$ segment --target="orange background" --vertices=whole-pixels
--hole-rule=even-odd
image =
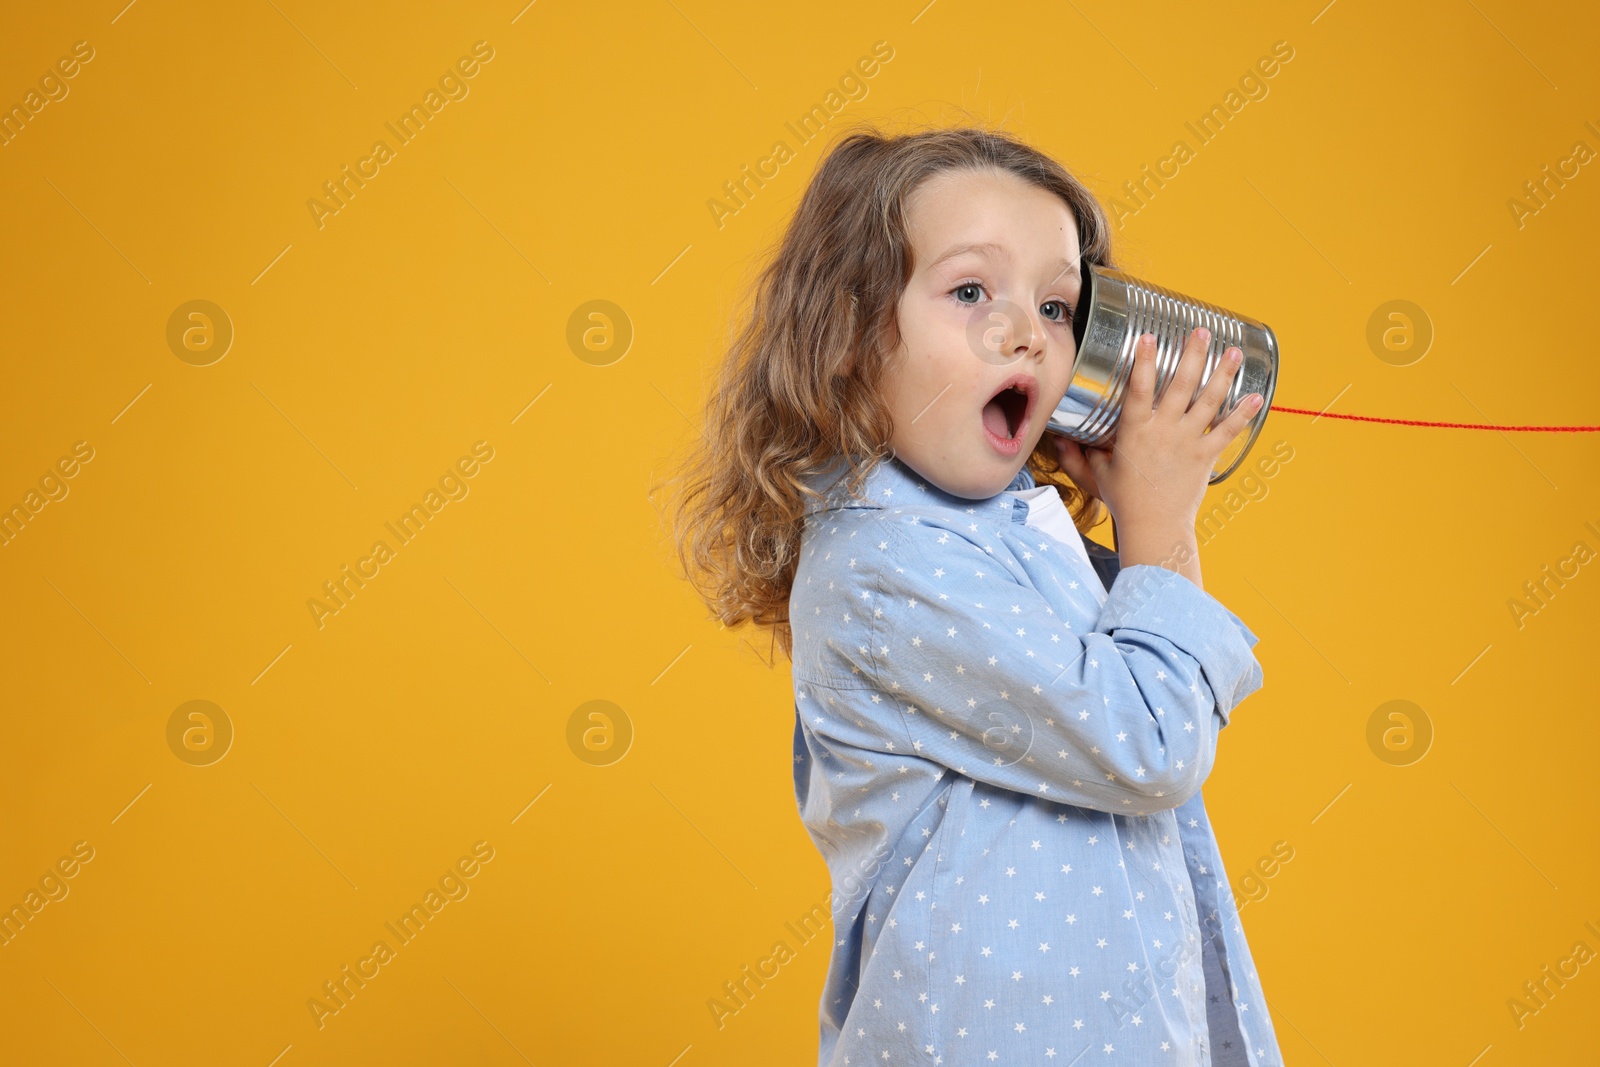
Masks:
[[[797,943],[785,926],[827,901],[828,871],[796,818],[791,777],[792,689],[761,635],[719,628],[681,580],[649,490],[688,443],[733,310],[831,138],[849,122],[995,122],[1059,158],[1108,202],[1185,137],[1195,154],[1116,231],[1117,255],[1134,275],[1268,321],[1283,345],[1276,405],[1390,417],[1525,424],[1600,424],[1589,329],[1600,178],[1588,160],[1534,212],[1507,206],[1547,166],[1600,146],[1592,9],[1534,12],[1510,3],[1176,5],[835,3],[783,9],[725,3],[376,5],[111,2],[12,10],[0,39],[0,104],[20,103],[80,40],[94,51],[0,150],[3,242],[0,506],[66,487],[0,549],[0,595],[8,607],[0,904],[63,886],[0,951],[8,1060],[60,1064],[812,1063],[827,945]],[[1506,1003],[1600,927],[1592,646],[1600,608],[1600,566],[1587,561],[1521,626],[1508,603],[1600,528],[1595,436],[1390,426],[1275,411],[1251,458],[1291,450],[1270,478],[1238,473],[1207,499],[1234,505],[1203,551],[1207,588],[1258,632],[1267,685],[1236,714],[1206,793],[1288,1063],[1555,1064],[1591,1058],[1600,979],[1585,965],[1519,1027]],[[440,880],[458,893],[335,1014],[307,1007]],[[882,40],[894,54],[809,144],[786,130]],[[1186,130],[1281,40],[1294,54],[1205,146]],[[493,51],[409,144],[386,130],[481,40]],[[168,319],[191,299],[215,303],[235,333],[224,355],[168,345]],[[1423,357],[1368,344],[1369,319],[1397,298],[1419,307],[1434,335]],[[796,958],[719,1029],[707,1003],[783,938]],[[709,203],[783,139],[794,158],[720,226]],[[306,206],[381,138],[395,151],[335,215]],[[1369,721],[1390,700],[1407,700],[1430,748],[1369,741]],[[308,605],[349,564],[373,576],[320,626]],[[438,512],[403,546],[385,528],[435,488]],[[568,340],[595,300],[610,301],[609,332]],[[609,735],[582,737],[593,700],[612,704]],[[57,483],[46,477],[81,440],[93,456]],[[46,877],[80,840],[93,855],[58,882]],[[468,478],[449,475],[479,441],[493,452]],[[208,726],[173,714],[195,699],[216,706]],[[395,551],[382,565],[359,563],[380,538]]]

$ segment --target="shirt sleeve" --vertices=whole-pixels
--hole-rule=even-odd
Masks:
[[[1234,614],[1179,573],[1153,565],[1133,565],[1119,571],[1092,631],[1080,634],[1058,616],[1041,593],[1002,565],[975,529],[904,515],[890,520],[875,578],[863,591],[875,604],[863,671],[886,700],[872,703],[881,739],[890,751],[908,747],[916,754],[996,787],[1097,810],[1127,814],[1175,808],[1198,793],[1214,762],[1217,735],[1238,703],[1262,685],[1263,673],[1251,650],[1257,639]]]
[[[1223,607],[1224,612],[1240,632],[1248,648],[1252,649],[1260,640],[1237,615],[1227,608]]]

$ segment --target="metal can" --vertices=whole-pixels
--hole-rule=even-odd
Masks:
[[[1157,349],[1155,397],[1158,402],[1176,373],[1184,342],[1193,330],[1202,326],[1212,332],[1204,366],[1191,403],[1208,382],[1229,346],[1241,349],[1242,360],[1211,428],[1215,429],[1244,397],[1259,392],[1264,400],[1249,425],[1219,456],[1208,483],[1213,485],[1229,476],[1249,453],[1269,413],[1277,376],[1279,352],[1275,333],[1263,322],[1086,261],[1081,264],[1083,286],[1072,329],[1078,346],[1070,385],[1045,428],[1088,446],[1109,447],[1114,439],[1133,366],[1136,342],[1145,332],[1154,335]]]

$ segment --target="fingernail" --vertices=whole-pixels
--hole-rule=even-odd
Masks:
[[[1236,348],[1230,350],[1229,356],[1230,361],[1236,363],[1242,361],[1242,354],[1240,350]]]
[[[1252,394],[1248,401],[1249,404],[1252,409],[1258,408],[1261,404],[1263,399],[1260,394]]]
[[[1195,331],[1201,340],[1208,342],[1211,338],[1210,332],[1202,326]]]

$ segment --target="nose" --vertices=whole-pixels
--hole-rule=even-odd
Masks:
[[[1014,362],[1032,354],[1036,361],[1043,357],[1048,336],[1039,320],[1037,310],[1012,305],[1006,314],[1008,337],[1006,350]]]
[[[1036,309],[1030,310],[1002,298],[993,302],[987,310],[971,318],[968,327],[968,339],[973,351],[986,362],[1002,366],[1014,364],[1031,355],[1036,362],[1043,360],[1047,353],[1049,335],[1046,325],[1040,318]]]

